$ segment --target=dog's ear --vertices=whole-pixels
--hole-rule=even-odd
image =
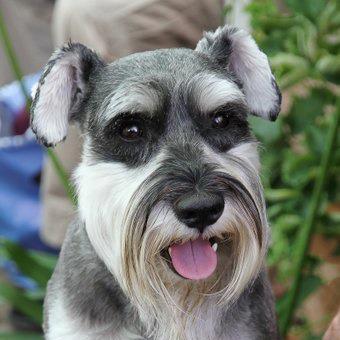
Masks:
[[[280,110],[281,100],[281,94],[271,70],[267,57],[258,47],[255,41],[246,31],[232,27],[225,26],[219,28],[214,32],[205,32],[204,36],[197,44],[196,51],[204,54],[211,58],[221,67],[228,70],[234,74],[242,86],[248,106],[253,114],[274,121],[277,117]]]
[[[88,90],[88,83],[91,76],[95,72],[100,68],[104,66],[104,62],[97,56],[97,54],[83,45],[76,43],[69,43],[54,53],[48,62],[35,91],[31,109],[31,126],[37,137],[45,146],[53,146],[66,138],[69,121],[74,120],[81,104]]]

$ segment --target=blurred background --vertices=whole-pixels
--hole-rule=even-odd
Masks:
[[[340,111],[340,5],[338,0],[282,0],[278,1],[256,0],[224,1],[214,0],[58,0],[0,0],[0,339],[41,339],[42,305],[46,284],[53,270],[67,224],[72,220],[75,199],[68,178],[79,161],[81,138],[76,129],[72,129],[66,142],[52,151],[37,144],[28,126],[29,118],[30,93],[48,59],[55,48],[70,40],[81,42],[96,50],[108,61],[139,51],[168,47],[194,47],[204,30],[214,30],[224,22],[250,30],[262,50],[267,54],[283,94],[283,106],[281,115],[275,123],[250,118],[251,127],[261,143],[262,175],[272,233],[272,244],[268,254],[269,271],[277,301],[277,312],[282,333],[286,339],[340,339],[340,321],[330,324],[340,307],[340,141],[338,128]]]

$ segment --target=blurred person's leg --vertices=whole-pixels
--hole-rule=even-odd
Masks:
[[[73,218],[74,208],[66,194],[64,189],[54,169],[51,161],[47,157],[46,159],[42,174],[42,179],[41,183],[42,187],[41,194],[43,206],[42,215],[42,219],[41,238],[49,245],[55,247],[60,247],[66,231],[67,226]],[[76,126],[70,126],[67,138],[65,142],[55,147],[54,151],[69,175],[71,175],[74,168],[80,161],[80,155],[82,147],[82,143],[80,135]]]
[[[216,29],[222,22],[222,0],[136,0],[132,1],[120,0],[57,0],[53,20],[53,29],[55,45],[59,46],[70,39],[84,44],[96,50],[107,60],[113,60],[132,53],[141,51],[172,47],[194,47],[202,35],[202,31]],[[42,179],[43,187],[43,219],[42,238],[50,245],[59,246],[62,242],[67,226],[72,218],[73,208],[60,184],[49,160],[47,160]],[[76,128],[72,128],[65,142],[54,150],[70,175],[79,162],[82,141]]]

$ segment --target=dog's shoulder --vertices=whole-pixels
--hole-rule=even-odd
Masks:
[[[278,330],[275,309],[275,302],[269,280],[265,268],[263,270],[248,288],[244,291],[238,300],[233,304],[231,308],[227,310],[223,318],[224,322],[224,330],[235,330],[235,338],[239,338],[241,333],[244,339],[266,339],[279,340],[280,336]],[[237,329],[234,328],[237,324]]]
[[[124,324],[124,320],[130,312],[129,304],[124,294],[115,279],[95,252],[88,238],[84,224],[80,220],[75,220],[69,227],[64,241],[55,271],[49,283],[45,303],[45,321],[48,320],[48,310],[60,299],[64,301],[65,307],[70,315],[75,315],[83,319],[86,323],[96,325],[109,323],[111,324]]]

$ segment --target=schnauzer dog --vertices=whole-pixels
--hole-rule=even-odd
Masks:
[[[133,54],[106,65],[93,51],[78,43],[71,43],[56,51],[49,61],[37,87],[31,111],[31,126],[40,141],[48,147],[65,140],[69,122],[77,122],[84,137],[82,160],[74,175],[78,200],[78,218],[69,228],[53,275],[49,283],[44,308],[44,331],[48,340],[64,339],[122,339],[200,340],[205,339],[279,339],[272,295],[265,268],[265,257],[269,241],[269,230],[259,171],[258,145],[247,124],[247,116],[251,114],[275,121],[280,109],[281,96],[265,54],[261,52],[252,37],[242,30],[225,26],[204,34],[194,50],[185,48],[165,49]]]

